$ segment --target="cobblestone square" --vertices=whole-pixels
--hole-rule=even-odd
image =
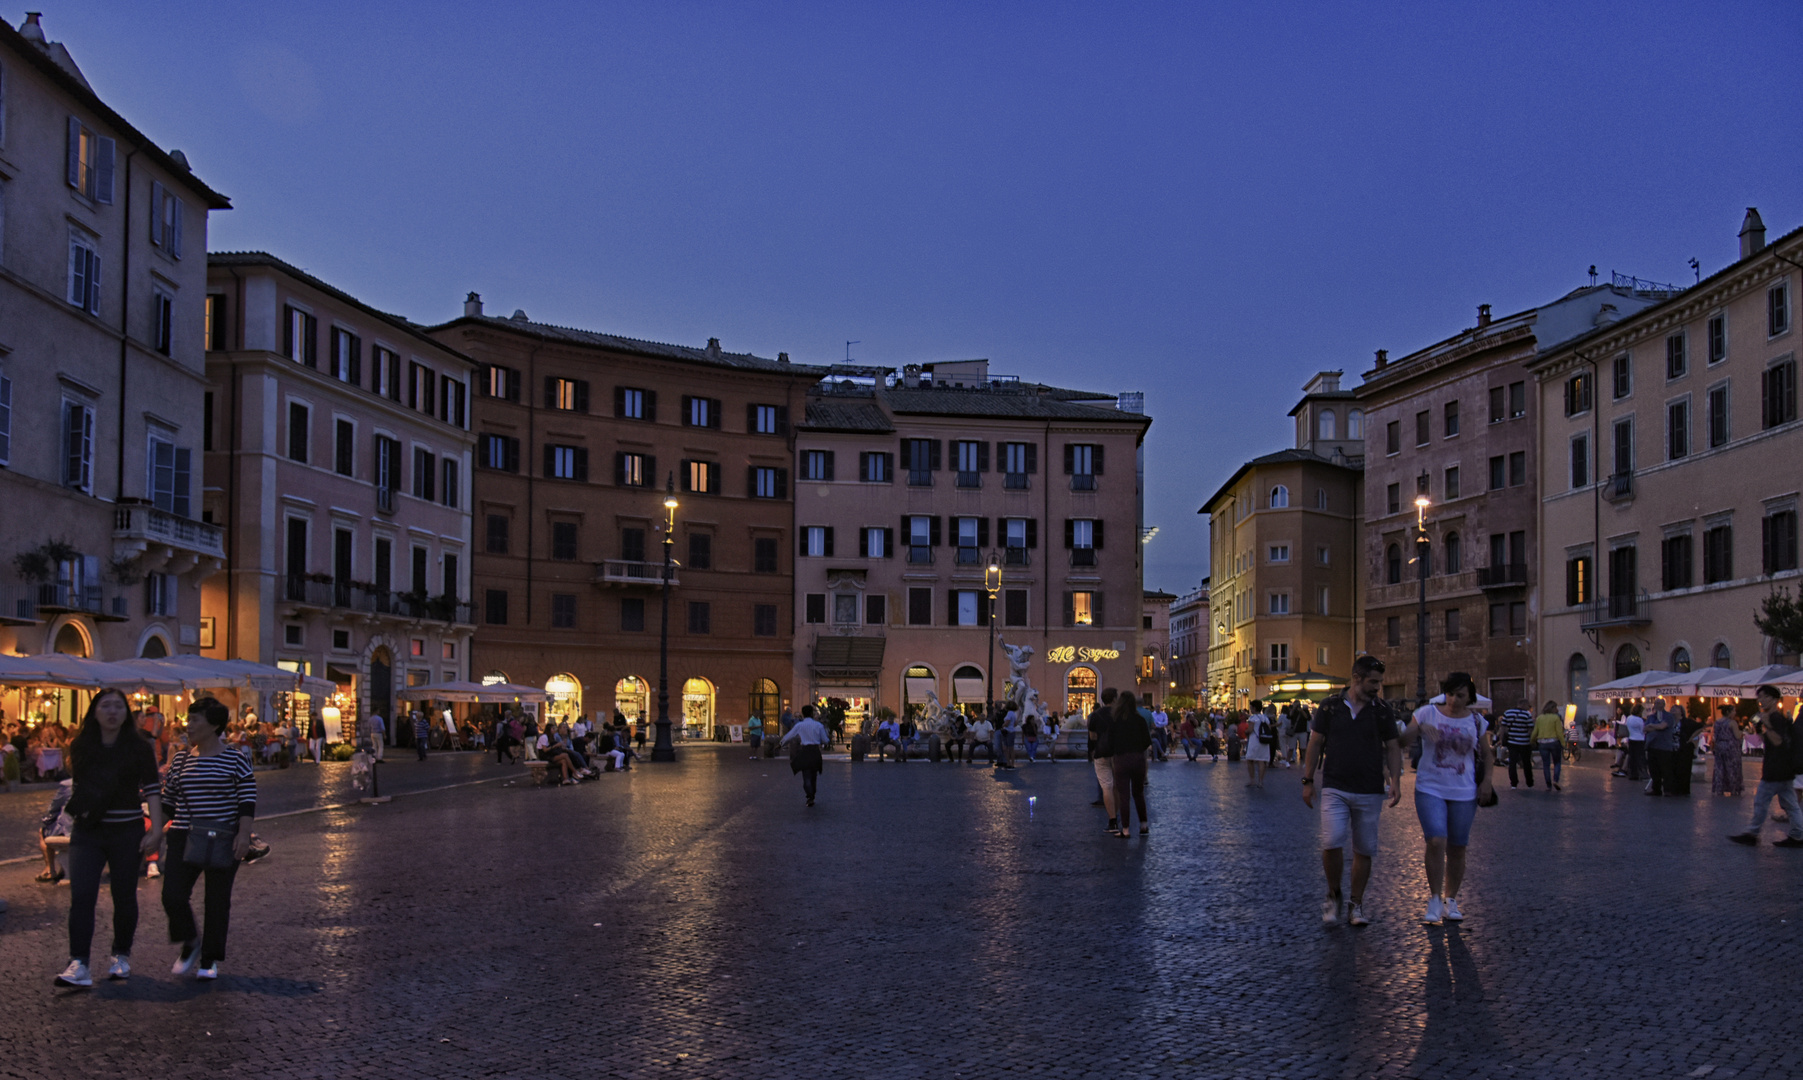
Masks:
[[[216,985],[175,981],[155,882],[143,882],[135,977],[84,992],[55,991],[50,980],[64,962],[67,889],[33,884],[34,864],[0,865],[0,1015],[0,1077],[216,1077],[996,1077],[1793,1077],[1803,1074],[1803,1047],[1759,1026],[1771,1014],[1795,1020],[1803,952],[1797,933],[1803,855],[1725,843],[1751,799],[1650,799],[1588,757],[1561,794],[1507,790],[1475,826],[1462,927],[1423,928],[1419,833],[1408,801],[1386,813],[1365,930],[1321,927],[1316,826],[1292,772],[1274,771],[1264,791],[1247,790],[1241,768],[1177,760],[1152,766],[1152,837],[1123,841],[1104,835],[1087,768],[1073,761],[996,774],[986,767],[829,762],[816,809],[806,809],[785,761],[750,761],[734,748],[704,747],[578,788],[528,789],[523,770],[469,757],[389,767],[395,790],[467,785],[259,823],[275,854],[239,875],[229,958]],[[259,774],[269,792],[318,780]],[[110,906],[103,889],[96,957],[104,954]]]

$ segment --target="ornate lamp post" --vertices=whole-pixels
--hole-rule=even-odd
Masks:
[[[663,542],[662,597],[662,618],[660,630],[660,656],[656,734],[651,756],[652,762],[674,762],[676,758],[671,736],[671,725],[669,717],[668,650],[669,609],[673,561],[674,516],[678,503],[674,496],[674,472],[669,474],[665,503],[666,519]]]
[[[1418,572],[1417,671],[1416,708],[1421,707],[1427,700],[1426,666],[1427,639],[1427,585],[1431,544],[1425,528],[1425,512],[1431,502],[1425,495],[1417,497],[1416,559]]]
[[[992,550],[985,571],[985,588],[988,598],[989,646],[987,673],[988,677],[987,694],[989,708],[993,710],[995,705],[994,688],[994,657],[996,637],[996,599],[1002,579],[1002,560],[999,552]]]

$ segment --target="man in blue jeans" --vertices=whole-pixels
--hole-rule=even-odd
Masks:
[[[1762,729],[1765,746],[1762,777],[1757,787],[1751,821],[1744,832],[1729,835],[1729,840],[1748,846],[1756,845],[1772,799],[1776,796],[1787,818],[1788,837],[1775,842],[1778,847],[1803,848],[1803,817],[1792,785],[1797,773],[1797,748],[1794,725],[1781,709],[1781,695],[1775,686],[1761,685],[1756,692],[1762,714],[1755,725]]]

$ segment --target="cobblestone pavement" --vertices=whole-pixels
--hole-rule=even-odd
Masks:
[[[0,1076],[315,1077],[1253,1077],[1792,1078],[1803,1074],[1803,1047],[1758,1029],[1773,1000],[1793,1027],[1803,970],[1802,852],[1727,844],[1751,799],[1652,799],[1588,761],[1561,794],[1503,790],[1501,807],[1479,812],[1462,928],[1424,928],[1414,920],[1425,898],[1411,802],[1386,813],[1367,929],[1322,928],[1315,824],[1292,773],[1274,772],[1265,791],[1247,791],[1240,768],[1179,760],[1152,766],[1153,836],[1125,842],[1103,835],[1086,768],[1069,762],[995,775],[984,767],[830,763],[811,811],[784,764],[698,747],[675,766],[647,766],[576,788],[477,785],[262,823],[276,854],[240,874],[229,959],[217,984],[177,982],[151,882],[132,981],[75,993],[50,986],[63,961],[67,891],[30,884],[30,866],[0,867],[0,1017]]]

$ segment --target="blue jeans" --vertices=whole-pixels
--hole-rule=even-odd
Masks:
[[[1024,748],[1029,761],[1034,762],[1038,744],[1037,737],[1024,737]]]
[[[1468,847],[1470,831],[1477,807],[1477,800],[1449,800],[1417,790],[1415,794],[1415,803],[1424,838],[1445,838],[1449,846]]]
[[[1769,805],[1774,795],[1779,799],[1780,805],[1790,820],[1786,823],[1789,837],[1793,839],[1803,839],[1803,811],[1799,811],[1799,804],[1790,780],[1772,782],[1762,781],[1757,785],[1752,817],[1749,825],[1742,833],[1757,837],[1767,817]]]
[[[1538,749],[1545,781],[1549,787],[1562,779],[1563,745],[1557,740],[1539,740]]]

